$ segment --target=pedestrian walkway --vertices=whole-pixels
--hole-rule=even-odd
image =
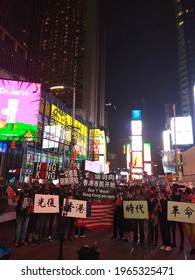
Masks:
[[[100,260],[195,260],[195,256],[189,254],[190,248],[186,241],[184,250],[180,250],[179,246],[173,249],[169,252],[164,251],[160,250],[161,243],[156,246],[148,246],[148,244],[132,246],[132,243],[124,242],[118,239],[110,239],[112,233],[110,229],[96,229],[98,230],[86,231],[86,236],[84,239],[82,238],[73,239],[73,241],[68,240],[63,243],[63,247],[62,254],[60,254],[60,241],[56,239],[43,244],[39,244],[33,243],[25,246],[17,247],[12,247],[12,252],[9,260],[56,260],[60,258],[66,260],[77,260],[78,258],[77,250],[81,247],[82,243],[89,246],[93,246],[97,240],[99,247],[101,251]]]

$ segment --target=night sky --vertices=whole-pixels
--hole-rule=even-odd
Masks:
[[[175,103],[179,105],[179,83],[178,64],[177,45],[174,0],[103,0],[103,16],[106,28],[106,103],[110,102],[118,108],[109,111],[110,123],[110,135],[111,141],[110,146],[110,150],[121,151],[121,139],[128,139],[129,131],[129,125],[131,117],[131,109],[137,109],[135,100],[143,98],[147,101],[147,126],[150,131],[151,141],[161,144],[161,133],[164,129],[165,125],[165,116],[164,103]]]

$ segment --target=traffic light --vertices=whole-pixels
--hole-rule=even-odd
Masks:
[[[13,141],[12,139],[10,149],[13,150],[17,149],[16,148],[14,139]]]

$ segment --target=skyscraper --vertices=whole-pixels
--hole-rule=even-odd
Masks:
[[[100,10],[99,1],[95,0],[59,0],[55,1],[49,0],[42,0],[40,3],[39,16],[38,43],[36,47],[36,58],[33,79],[42,84],[43,90],[52,94],[64,103],[68,107],[72,108],[73,96],[73,92],[72,88],[75,87],[76,96],[75,103],[76,113],[94,126],[104,126],[105,97],[104,86],[104,39],[100,17]]]
[[[28,69],[30,62],[30,53],[32,32],[33,24],[34,2],[33,0],[28,1],[22,0],[14,0],[10,1],[2,0],[0,2],[0,78],[19,79],[24,80],[28,79]]]
[[[192,116],[193,133],[195,138],[195,19],[194,21],[195,15],[195,0],[175,0],[176,10],[176,22],[177,26],[178,48],[179,65],[180,83],[181,104],[182,116]]]

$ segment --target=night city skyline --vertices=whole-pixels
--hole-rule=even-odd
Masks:
[[[121,156],[123,144],[129,142],[131,109],[143,109],[143,128],[145,140],[151,142],[155,151],[159,152],[162,147],[162,132],[165,128],[165,104],[176,104],[176,115],[194,115],[190,101],[193,84],[193,67],[189,68],[194,59],[193,32],[193,27],[188,35],[189,28],[183,29],[183,23],[190,21],[189,26],[193,26],[192,21],[194,1],[154,0],[108,0],[104,1],[88,0],[51,2],[47,0],[42,1],[36,0],[28,3],[32,8],[27,16],[28,6],[26,2],[21,0],[19,6],[17,1],[7,2],[2,0],[0,29],[1,47],[1,78],[7,78],[40,82],[44,91],[48,92],[51,86],[62,84],[76,85],[76,107],[78,115],[92,125],[104,127],[105,115],[104,104],[111,104],[110,108],[105,106],[106,112],[108,109],[108,128],[111,142],[107,145],[109,151]],[[71,109],[72,97],[73,93],[70,88],[69,92],[58,92],[53,94]],[[10,12],[7,17],[3,17],[4,8]],[[185,59],[189,52],[189,66]],[[11,17],[11,11],[15,8],[15,13]],[[21,13],[26,16],[20,21]],[[188,38],[184,40],[184,32]],[[174,114],[170,108],[170,115]],[[185,57],[182,53],[186,50]],[[188,69],[190,74],[186,75]]]
[[[110,132],[111,136],[121,139],[128,137],[131,114],[131,109],[139,109],[140,101],[144,99],[147,104],[146,116],[150,139],[153,143],[161,144],[161,133],[164,129],[165,121],[165,109],[164,105],[167,103],[177,103],[177,111],[180,107],[179,92],[179,81],[178,64],[176,26],[174,1],[113,1],[104,1],[105,11],[105,18],[107,29],[107,61],[106,68],[107,72],[106,83],[107,102],[111,102],[116,106],[117,110],[111,110],[110,113],[113,125]],[[117,140],[115,140],[112,147],[115,147]],[[117,127],[117,132],[112,128]],[[113,124],[113,119],[117,122]]]

